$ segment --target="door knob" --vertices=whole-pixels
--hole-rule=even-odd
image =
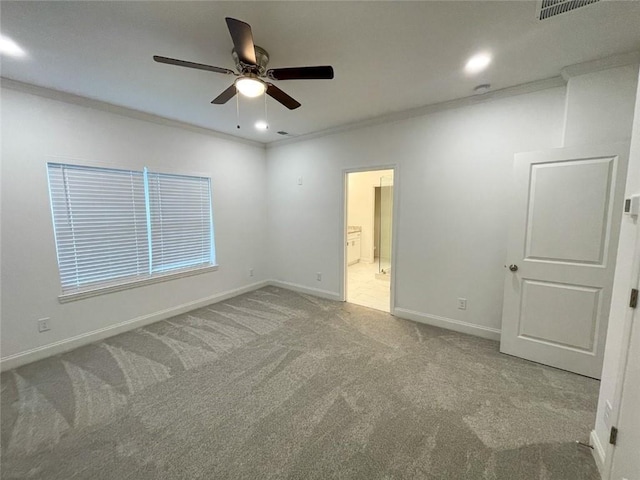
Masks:
[[[518,270],[518,266],[514,264],[510,264],[512,265],[508,265],[510,266],[508,267],[510,271],[515,272]]]

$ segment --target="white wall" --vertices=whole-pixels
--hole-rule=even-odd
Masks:
[[[567,102],[564,141],[564,147],[588,144],[609,143],[628,140],[631,135],[631,129],[634,116],[634,102],[638,72],[638,65],[634,64],[587,73],[570,77],[567,86]]]
[[[508,208],[513,156],[516,152],[549,149],[564,144],[563,131],[577,143],[579,135],[592,139],[599,127],[593,116],[627,102],[638,75],[630,79],[627,67],[569,81],[569,88],[560,87],[499,99],[270,148],[265,152],[262,148],[213,136],[161,125],[3,88],[2,123],[2,359],[30,352],[135,319],[148,320],[173,313],[180,305],[188,306],[270,279],[340,299],[343,277],[343,182],[345,169],[397,165],[395,187],[398,192],[395,298],[395,314],[497,339],[500,327]],[[174,169],[210,174],[213,180],[215,226],[219,271],[59,305],[59,286],[44,166],[49,155],[136,168]],[[624,135],[628,114],[605,117],[617,125],[612,135]],[[51,316],[53,331],[37,334],[35,319]],[[456,309],[456,297],[468,298],[467,311]],[[584,108],[594,84],[596,108]],[[256,270],[253,279],[247,276],[249,266]],[[322,272],[322,281],[316,281],[316,272]]]
[[[361,261],[370,263],[374,262],[374,186],[380,186],[380,176],[393,176],[393,170],[379,170],[372,172],[357,172],[349,174],[348,179],[348,209],[347,216],[349,225],[362,227],[361,236]]]
[[[343,170],[349,168],[395,165],[399,167],[394,183],[399,192],[397,261],[396,266],[396,315],[418,317],[414,314],[465,323],[449,323],[451,327],[497,338],[500,329],[507,230],[507,211],[514,153],[561,146],[564,116],[565,88],[553,88],[537,92],[439,112],[424,116],[274,147],[267,150],[268,166],[269,254],[272,278],[304,287],[321,289],[339,299],[341,286],[342,204]],[[456,297],[468,298],[467,311],[457,310]],[[315,281],[315,272],[323,272],[322,282]],[[300,175],[306,179],[300,187],[296,180]]]
[[[627,352],[626,348],[631,330],[631,310],[628,305],[630,291],[637,275],[632,260],[637,239],[640,234],[639,219],[624,215],[622,219],[608,329],[601,386],[596,420],[594,441],[601,450],[600,466],[609,462],[612,448],[608,443],[610,425],[604,424],[605,405],[607,401],[614,407],[610,423],[615,421],[618,413],[621,375]],[[638,79],[638,92],[634,101],[630,102],[635,108],[628,172],[625,193],[625,199],[634,194],[640,194],[640,80],[636,69],[636,79]],[[629,357],[630,361],[638,363],[640,358]],[[619,425],[620,429],[629,428],[625,425]]]
[[[564,146],[617,142],[632,139],[625,191],[625,196],[640,192],[640,102],[640,97],[636,95],[638,84],[638,64],[617,67],[569,76],[567,88],[567,103]],[[611,449],[608,440],[611,423],[616,419],[619,399],[615,397],[618,391],[622,362],[627,353],[623,347],[629,336],[630,322],[626,320],[628,316],[628,297],[631,286],[632,270],[632,259],[637,231],[637,222],[625,215],[621,226],[604,358],[599,401],[594,431],[592,435],[598,466],[606,476]],[[609,424],[605,423],[605,406],[608,401],[614,408]]]
[[[40,349],[64,341],[135,319],[148,320],[169,315],[182,305],[191,306],[208,299],[210,303],[217,295],[267,279],[264,238],[266,230],[266,162],[264,148],[217,137],[139,120],[108,112],[53,100],[11,89],[2,88],[2,250],[1,254],[2,270],[2,356],[5,369],[22,353],[49,354],[55,350]],[[64,304],[57,302],[60,291],[45,165],[51,155],[72,163],[105,162],[114,166],[139,169],[145,165],[159,171],[178,171],[204,174],[212,177],[215,237],[218,271],[141,287]],[[50,316],[52,330],[41,334],[36,330],[36,319]],[[248,267],[255,268],[255,277],[248,277]]]

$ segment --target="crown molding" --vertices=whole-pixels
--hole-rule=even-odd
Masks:
[[[171,119],[153,114],[74,94],[18,81],[4,77],[0,77],[0,83],[2,87],[54,100],[99,110],[160,125],[177,128],[221,139],[264,149],[264,143],[241,138],[189,123]]]
[[[161,125],[178,128],[242,144],[268,149],[381,124],[390,123],[423,116],[447,110],[465,107],[503,98],[531,93],[547,89],[565,86],[570,78],[598,71],[629,65],[640,64],[640,51],[633,51],[564,67],[561,71],[562,75],[492,91],[479,95],[474,95],[423,106],[357,121],[315,132],[303,134],[266,143],[246,139],[185,122],[179,121],[102,101],[15,80],[4,77],[0,77],[2,87],[20,91],[52,99],[108,112]]]
[[[619,67],[636,64],[640,64],[640,51],[634,51],[611,56],[590,61],[564,67],[561,71],[561,76],[565,81],[569,81],[570,78],[607,69]]]
[[[484,94],[470,96],[443,102],[428,105],[345,124],[320,131],[279,140],[267,143],[265,148],[269,149],[321,137],[332,135],[376,125],[395,122],[427,115],[443,111],[484,103],[494,100],[531,93],[547,89],[567,86],[565,80],[560,76],[536,81],[488,92]]]

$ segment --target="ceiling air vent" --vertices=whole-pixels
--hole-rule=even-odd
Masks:
[[[599,0],[541,0],[539,3],[540,7],[538,16],[539,20],[543,20],[592,4],[601,1]]]

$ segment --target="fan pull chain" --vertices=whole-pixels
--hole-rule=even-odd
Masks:
[[[237,119],[237,129],[240,129],[239,114],[239,94],[236,94],[236,101]]]

